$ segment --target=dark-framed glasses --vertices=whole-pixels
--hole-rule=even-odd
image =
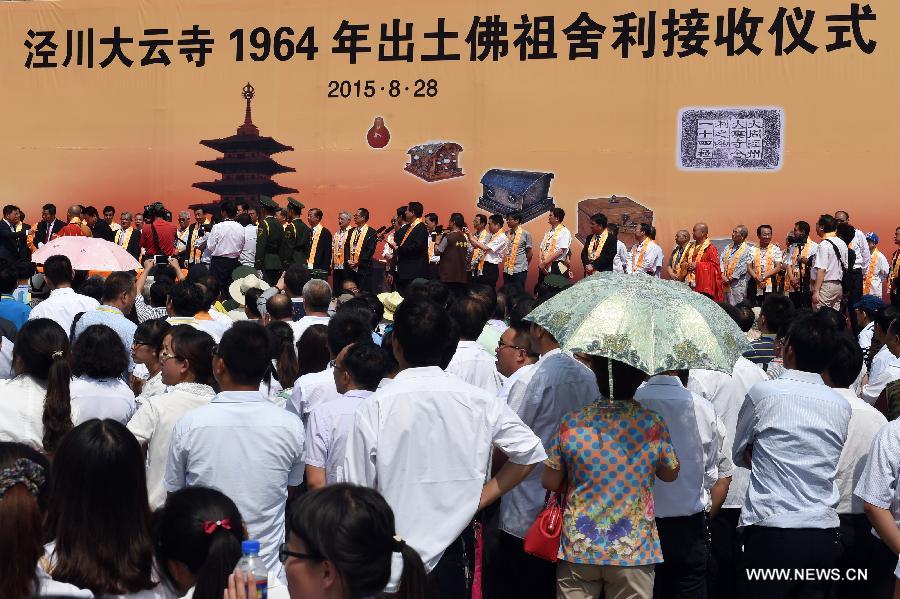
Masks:
[[[289,551],[287,542],[285,542],[280,545],[278,551],[278,558],[281,563],[285,563],[289,556],[298,559],[304,559],[316,561],[321,561],[320,557],[312,554]]]

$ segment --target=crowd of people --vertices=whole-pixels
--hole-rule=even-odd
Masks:
[[[237,567],[245,540],[257,541],[272,597],[502,598],[507,597],[893,597],[900,547],[900,321],[897,300],[899,252],[888,263],[875,235],[855,230],[844,211],[816,220],[817,244],[806,221],[797,222],[783,249],[774,244],[772,226],[757,227],[758,246],[747,242],[748,228],[739,224],[721,254],[702,223],[679,233],[668,261],[649,223],[635,227],[635,244],[627,249],[605,214],[595,214],[580,256],[586,277],[604,271],[669,278],[715,300],[747,336],[750,348],[728,373],[697,369],[668,371],[651,376],[614,359],[566,352],[551,331],[529,320],[532,310],[573,284],[574,238],[559,207],[548,213],[549,228],[539,241],[523,228],[521,215],[475,215],[470,231],[462,214],[453,213],[446,228],[417,201],[401,207],[389,228],[371,228],[367,209],[339,213],[334,233],[325,226],[323,212],[290,198],[285,209],[266,197],[255,205],[223,201],[216,214],[179,212],[176,225],[162,203],[134,215],[72,205],[64,222],[45,204],[41,222],[26,229],[19,208],[6,206],[0,234],[0,599],[41,595],[152,598],[256,598],[255,584]],[[77,272],[66,255],[49,256],[36,274],[30,252],[65,235],[99,237],[118,244],[143,264],[136,272]],[[524,541],[552,491],[565,498],[557,563],[526,553]]]

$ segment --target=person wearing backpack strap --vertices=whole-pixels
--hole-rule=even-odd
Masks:
[[[828,307],[837,311],[841,310],[844,293],[842,282],[848,270],[848,248],[846,243],[835,235],[836,221],[832,215],[822,214],[816,224],[817,234],[822,238],[822,242],[819,246],[815,264],[815,281],[812,296],[813,309],[817,310],[823,307]]]

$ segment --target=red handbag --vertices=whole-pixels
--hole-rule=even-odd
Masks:
[[[528,531],[524,540],[524,552],[553,563],[557,563],[561,536],[563,515],[565,508],[565,498],[566,490],[561,493],[552,493],[548,491],[545,500],[545,505]]]

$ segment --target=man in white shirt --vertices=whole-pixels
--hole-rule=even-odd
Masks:
[[[450,317],[456,322],[460,335],[460,340],[446,371],[463,381],[487,391],[493,395],[497,395],[503,385],[505,379],[496,369],[495,360],[477,341],[488,319],[488,313],[484,304],[473,296],[462,296],[453,302],[449,310]]]
[[[889,325],[883,338],[885,347],[889,353],[883,361],[883,365],[876,369],[874,362],[868,381],[863,387],[862,399],[869,404],[875,404],[886,387],[891,383],[900,379],[900,321],[894,318]]]
[[[133,274],[129,272],[120,271],[111,273],[105,280],[103,286],[102,304],[94,310],[86,311],[78,320],[73,327],[72,342],[90,325],[106,325],[117,333],[128,356],[128,370],[121,374],[126,377],[134,368],[134,364],[131,351],[137,326],[124,315],[130,314],[134,307],[137,291]]]
[[[826,316],[816,314],[798,318],[791,326],[783,353],[785,372],[777,379],[756,384],[750,390],[739,414],[733,450],[735,464],[751,468],[750,486],[742,508],[739,526],[745,526],[746,568],[833,568],[839,559],[838,528],[840,523],[836,509],[840,496],[835,480],[840,455],[847,436],[851,408],[845,399],[825,385],[821,375],[831,362],[836,346],[832,321]],[[793,579],[776,581],[747,581],[750,597],[781,596],[829,597],[831,581]]]
[[[862,273],[863,277],[863,283],[862,292],[864,296],[867,295],[882,299],[884,282],[889,279],[891,267],[886,256],[878,249],[879,237],[875,232],[870,232],[865,235],[866,242],[870,251],[870,258],[868,262],[863,265]]]
[[[495,351],[497,371],[506,378],[498,394],[498,398],[516,412],[521,402],[522,398],[535,369],[538,355],[533,351],[530,345],[530,326],[528,322],[520,321],[506,329],[502,335]],[[516,403],[512,405],[513,397]]]
[[[860,229],[854,227],[853,241],[843,240],[848,244],[848,248],[854,252],[854,262],[848,266],[851,274],[850,287],[847,291],[849,303],[851,307],[860,300],[863,294],[864,280],[865,271],[868,267],[871,259],[871,255],[865,233]],[[834,217],[837,226],[845,225],[852,226],[847,211],[840,210],[835,212]],[[851,308],[848,315],[853,333],[858,334],[860,329]]]
[[[345,481],[368,486],[380,491],[394,511],[397,534],[419,553],[441,597],[465,597],[472,568],[463,562],[463,553],[472,557],[472,535],[465,534],[475,514],[521,482],[547,456],[539,440],[508,407],[497,401],[495,396],[461,381],[439,369],[452,326],[445,309],[428,300],[412,297],[401,303],[394,317],[393,352],[401,369],[391,383],[370,396],[357,411],[353,431],[347,445],[345,461]],[[492,448],[500,449],[509,458],[492,479],[489,474]],[[386,592],[396,592],[400,561],[395,553],[393,575]]]
[[[51,290],[50,296],[33,308],[28,317],[29,320],[40,318],[48,318],[55,321],[69,334],[76,314],[93,310],[99,306],[99,302],[92,298],[76,293],[71,287],[74,276],[74,272],[69,258],[63,255],[56,255],[48,258],[44,264],[44,276]]]
[[[829,215],[822,215],[816,223],[816,232],[823,239],[819,245],[816,258],[814,284],[812,295],[813,308],[828,307],[837,311],[841,310],[843,291],[841,282],[845,271],[848,267],[848,249],[846,244],[835,235],[836,225],[835,219]]]
[[[748,266],[753,257],[753,246],[746,241],[749,231],[745,225],[740,224],[733,229],[731,237],[732,241],[723,251],[720,260],[720,268],[722,273],[725,292],[725,299],[729,305],[736,305],[745,301],[749,277]]]
[[[260,557],[271,574],[286,582],[282,565],[278,558],[278,547],[284,541],[285,521],[285,504],[293,488],[302,483],[304,467],[304,428],[300,419],[273,404],[258,390],[270,367],[268,332],[256,323],[238,322],[223,336],[213,357],[213,373],[222,391],[207,405],[188,412],[175,425],[166,471],[165,488],[170,493],[188,486],[206,486],[219,489],[233,500],[241,512],[250,537],[260,541]]]
[[[750,276],[750,287],[754,292],[753,297],[754,305],[761,305],[767,295],[777,290],[775,283],[776,276],[783,270],[783,254],[781,248],[776,244],[772,243],[773,230],[771,225],[765,224],[758,226],[756,231],[759,242],[758,246],[751,251],[752,258],[746,269]]]
[[[856,340],[847,331],[838,335],[836,347],[831,363],[823,376],[824,381],[848,402],[852,410],[846,440],[841,454],[835,479],[840,495],[837,510],[840,521],[840,539],[842,554],[838,567],[845,572],[852,568],[867,569],[884,550],[883,544],[870,534],[870,524],[864,512],[864,501],[853,494],[862,476],[874,438],[887,423],[886,418],[877,410],[863,401],[850,389],[863,365],[863,353]],[[865,588],[872,583],[868,581],[854,581],[846,586],[838,596],[879,597],[875,588]]]
[[[333,373],[334,366],[332,362],[325,370],[300,376],[295,383],[290,397],[284,408],[300,417],[305,423],[312,409],[320,404],[329,402],[339,397]],[[328,323],[328,338],[327,342],[332,361],[347,346],[354,343],[372,340],[370,314],[354,309],[347,308],[338,310]]]
[[[234,220],[236,210],[235,203],[229,199],[220,203],[220,210],[223,217],[222,221],[215,224],[209,234],[203,238],[210,257],[210,274],[218,280],[221,286],[227,286],[231,281],[231,272],[240,265],[239,258],[244,247],[246,235],[245,228]]]
[[[307,463],[306,476],[308,488],[313,489],[342,480],[346,444],[353,427],[355,411],[377,388],[386,373],[387,366],[385,354],[381,348],[369,341],[350,344],[338,354],[332,371],[338,397],[319,404],[310,412],[306,432]]]
[[[256,246],[258,234],[258,224],[250,220],[249,224],[244,226],[244,244],[239,256],[239,261],[240,265],[247,266],[251,268],[255,267]]]
[[[558,274],[567,276],[568,270],[568,260],[572,238],[570,231],[562,224],[565,217],[565,211],[561,208],[553,208],[548,217],[549,229],[544,235],[539,247],[539,260],[538,264],[539,274],[539,283],[546,274]]]
[[[634,399],[645,408],[656,412],[664,418],[681,467],[677,479],[671,482],[657,481],[653,490],[656,521],[664,562],[657,565],[653,591],[662,597],[683,598],[705,596],[707,568],[709,558],[709,517],[715,514],[724,501],[734,467],[725,456],[723,470],[719,472],[720,442],[715,411],[709,401],[685,388],[676,372],[667,372],[650,378],[635,392]],[[687,380],[687,371],[682,374]]]
[[[329,321],[328,309],[332,298],[332,289],[326,281],[313,278],[304,284],[302,293],[305,315],[295,322],[290,323],[294,334],[295,343],[299,342],[301,336],[308,327],[317,324],[327,325]]]
[[[868,356],[874,336],[875,322],[876,315],[885,305],[881,298],[871,295],[864,295],[853,307],[856,313],[857,321],[861,328],[857,337],[860,348],[864,351],[864,355]]]
[[[540,356],[516,411],[519,418],[548,446],[564,415],[582,408],[598,400],[600,396],[595,374],[587,367],[560,349],[559,342],[545,329],[531,322],[529,331],[531,351]],[[512,596],[547,596],[555,586],[555,564],[536,559],[523,551],[523,539],[543,506],[545,491],[540,481],[544,466],[540,465],[518,486],[507,494],[500,504],[499,569],[505,584],[512,585]]]
[[[630,257],[626,245],[617,237],[616,253],[613,260],[613,272],[624,273],[630,273]],[[618,236],[619,229],[618,225],[614,223],[610,223],[608,227],[610,234]]]
[[[653,227],[647,223],[641,223],[636,230],[636,241],[629,254],[630,272],[647,274],[659,278],[661,272],[663,261],[663,252],[661,247],[652,239],[653,231]]]
[[[478,263],[473,265],[475,271],[477,283],[495,287],[499,279],[500,268],[505,256],[509,241],[503,230],[504,221],[502,216],[493,213],[488,220],[488,237],[482,242],[475,233],[470,234],[470,242],[471,246],[480,250]]]

